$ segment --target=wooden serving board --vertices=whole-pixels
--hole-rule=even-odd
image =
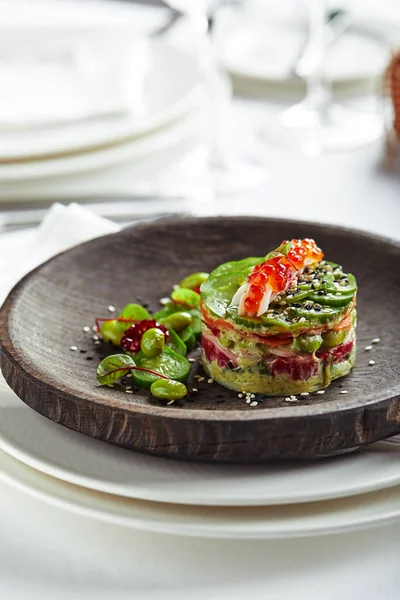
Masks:
[[[30,273],[14,289],[0,311],[1,368],[8,383],[23,401],[44,416],[81,433],[132,449],[175,458],[202,461],[258,462],[273,458],[305,458],[331,455],[400,433],[400,246],[396,243],[350,230],[320,225],[269,219],[238,217],[167,220],[144,224],[86,243],[56,257]],[[93,325],[95,317],[110,317],[107,308],[110,304],[119,309],[129,302],[144,302],[155,312],[160,309],[159,299],[169,294],[173,285],[190,272],[211,270],[222,262],[265,253],[286,238],[313,237],[323,249],[327,258],[343,264],[344,270],[355,273],[359,286],[358,351],[356,366],[348,377],[334,382],[323,395],[311,395],[295,405],[282,398],[269,398],[253,409],[234,393],[215,384],[195,383],[200,393],[178,406],[166,406],[151,398],[147,390],[128,394],[121,390],[98,387],[95,375],[97,364],[111,349],[107,344],[93,344],[92,335],[83,331],[83,325]],[[363,350],[375,336],[382,340],[369,353]],[[201,365],[194,363],[191,376],[201,371]],[[377,363],[372,367],[367,363],[372,359]],[[78,346],[78,351],[71,351],[70,346]]]

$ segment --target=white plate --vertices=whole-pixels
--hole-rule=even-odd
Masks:
[[[84,516],[135,529],[190,536],[225,538],[267,539],[290,538],[345,532],[393,522],[400,518],[400,487],[361,496],[325,502],[277,507],[203,507],[149,502],[119,497],[90,490],[63,482],[43,474],[14,459],[5,452],[0,452],[0,477],[21,490],[48,503]]]
[[[35,180],[52,178],[100,170],[104,168],[115,166],[132,160],[141,159],[171,147],[200,132],[200,120],[198,111],[192,111],[175,123],[154,132],[150,136],[141,137],[129,142],[116,144],[100,150],[58,158],[10,164],[0,164],[0,182],[20,182],[26,180]],[[8,202],[7,193],[3,199]]]
[[[283,22],[272,24],[267,21],[242,18],[238,22],[231,22],[229,29],[219,35],[218,52],[220,60],[233,75],[255,81],[296,85],[304,83],[290,73],[306,35],[303,24],[295,23],[287,24]],[[349,29],[328,51],[326,61],[326,75],[333,83],[346,84],[373,79],[381,76],[388,63],[390,50],[377,40],[361,32]]]
[[[74,432],[46,419],[28,407],[3,383],[0,387],[0,448],[26,464],[47,474],[71,483],[103,492],[133,498],[180,504],[220,506],[242,506],[302,503],[355,495],[400,484],[400,447],[383,443],[376,444],[358,453],[311,463],[285,464],[270,466],[225,466],[190,463],[148,456],[119,448]]]
[[[40,129],[2,131],[0,143],[0,162],[25,161],[41,157],[44,160],[52,156],[69,155],[78,152],[101,149],[116,143],[126,142],[155,130],[179,118],[198,107],[200,99],[199,80],[195,60],[181,50],[176,48],[161,40],[136,41],[136,54],[139,48],[147,65],[144,73],[140,72],[137,76],[144,78],[143,94],[140,99],[135,98],[135,107],[131,113],[123,113],[119,116],[80,121],[62,126],[56,126]],[[133,69],[132,79],[138,69]],[[133,90],[133,95],[138,94],[138,90]]]

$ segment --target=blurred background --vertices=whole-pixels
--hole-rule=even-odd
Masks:
[[[75,201],[93,213],[122,224],[172,214],[257,214],[324,221],[355,226],[396,237],[400,221],[398,140],[396,132],[396,99],[400,104],[400,78],[391,62],[400,44],[400,3],[395,0],[171,0],[0,0],[0,233],[38,225],[54,201],[67,205]]]

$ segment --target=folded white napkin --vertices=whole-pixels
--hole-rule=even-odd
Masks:
[[[19,279],[32,269],[44,262],[56,254],[83,242],[99,236],[119,231],[118,225],[97,215],[75,203],[66,206],[56,203],[49,210],[39,227],[34,230],[3,234],[0,240],[0,304],[5,299],[9,292]]]

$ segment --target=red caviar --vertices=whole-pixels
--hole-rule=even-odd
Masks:
[[[120,347],[131,352],[138,352],[140,349],[142,336],[148,329],[157,328],[163,332],[165,340],[167,340],[169,335],[168,329],[163,325],[159,324],[155,319],[149,319],[138,321],[125,331],[122,337]]]

